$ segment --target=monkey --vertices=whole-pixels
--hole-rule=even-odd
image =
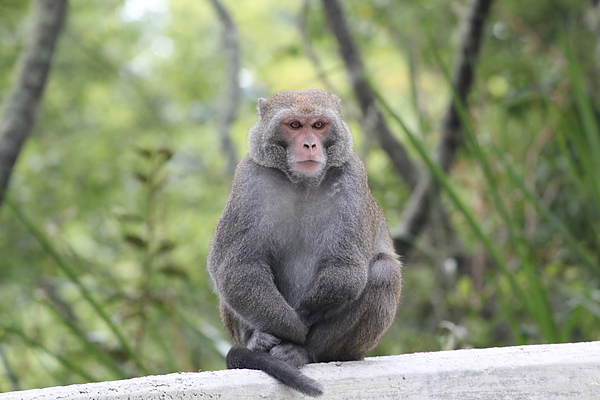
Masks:
[[[385,218],[369,189],[365,167],[353,149],[351,133],[341,114],[341,100],[336,96],[318,88],[298,91],[284,90],[274,93],[269,99],[259,98],[257,107],[258,120],[248,133],[248,153],[237,166],[228,200],[215,228],[207,259],[207,270],[219,299],[221,316],[225,329],[235,343],[226,356],[226,366],[231,369],[242,368],[262,370],[293,389],[314,397],[323,394],[323,388],[318,382],[300,373],[299,368],[307,363],[360,360],[375,347],[394,320],[401,293],[401,262],[394,249]]]

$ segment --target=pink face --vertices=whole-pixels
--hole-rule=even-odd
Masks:
[[[325,166],[326,160],[325,150],[323,144],[330,130],[330,121],[327,117],[320,115],[298,116],[300,115],[291,115],[286,117],[282,121],[282,128],[290,144],[291,154],[291,165],[294,170],[300,174],[310,176],[315,175],[321,172]]]

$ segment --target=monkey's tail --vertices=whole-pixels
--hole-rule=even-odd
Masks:
[[[312,379],[301,374],[296,368],[273,356],[267,353],[259,351],[253,351],[241,346],[233,346],[228,353],[226,359],[226,364],[228,369],[248,369],[261,370],[275,378],[284,384],[304,394],[315,397],[319,396],[324,393],[321,385]]]

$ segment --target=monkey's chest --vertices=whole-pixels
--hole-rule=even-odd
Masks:
[[[297,307],[306,293],[310,290],[314,282],[320,263],[325,259],[331,256],[330,249],[338,247],[334,243],[338,241],[340,217],[336,209],[334,199],[323,197],[318,201],[313,201],[309,198],[289,197],[280,195],[269,205],[270,211],[270,225],[262,232],[270,237],[270,262],[276,286],[291,307]]]
[[[276,240],[271,265],[276,285],[283,296],[292,307],[297,307],[304,296],[313,285],[319,266],[320,261],[324,259],[328,246],[324,232],[314,228],[300,224],[296,227],[288,226],[280,231],[284,233]]]
[[[280,292],[289,304],[294,308],[298,307],[302,299],[313,284],[316,273],[317,258],[308,254],[304,256],[288,257],[283,258],[274,271],[274,275],[275,283]]]

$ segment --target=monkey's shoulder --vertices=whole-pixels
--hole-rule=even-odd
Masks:
[[[264,166],[257,163],[248,156],[246,156],[239,162],[236,172],[231,193],[238,196],[251,208],[255,208],[267,200],[272,199],[272,196],[280,196],[285,192],[291,192],[291,188],[287,179],[284,173],[278,169]]]
[[[325,178],[324,183],[330,182],[334,185],[344,185],[353,191],[368,191],[367,177],[365,167],[359,156],[353,151],[346,162],[342,165],[338,167],[332,167],[328,172]]]

